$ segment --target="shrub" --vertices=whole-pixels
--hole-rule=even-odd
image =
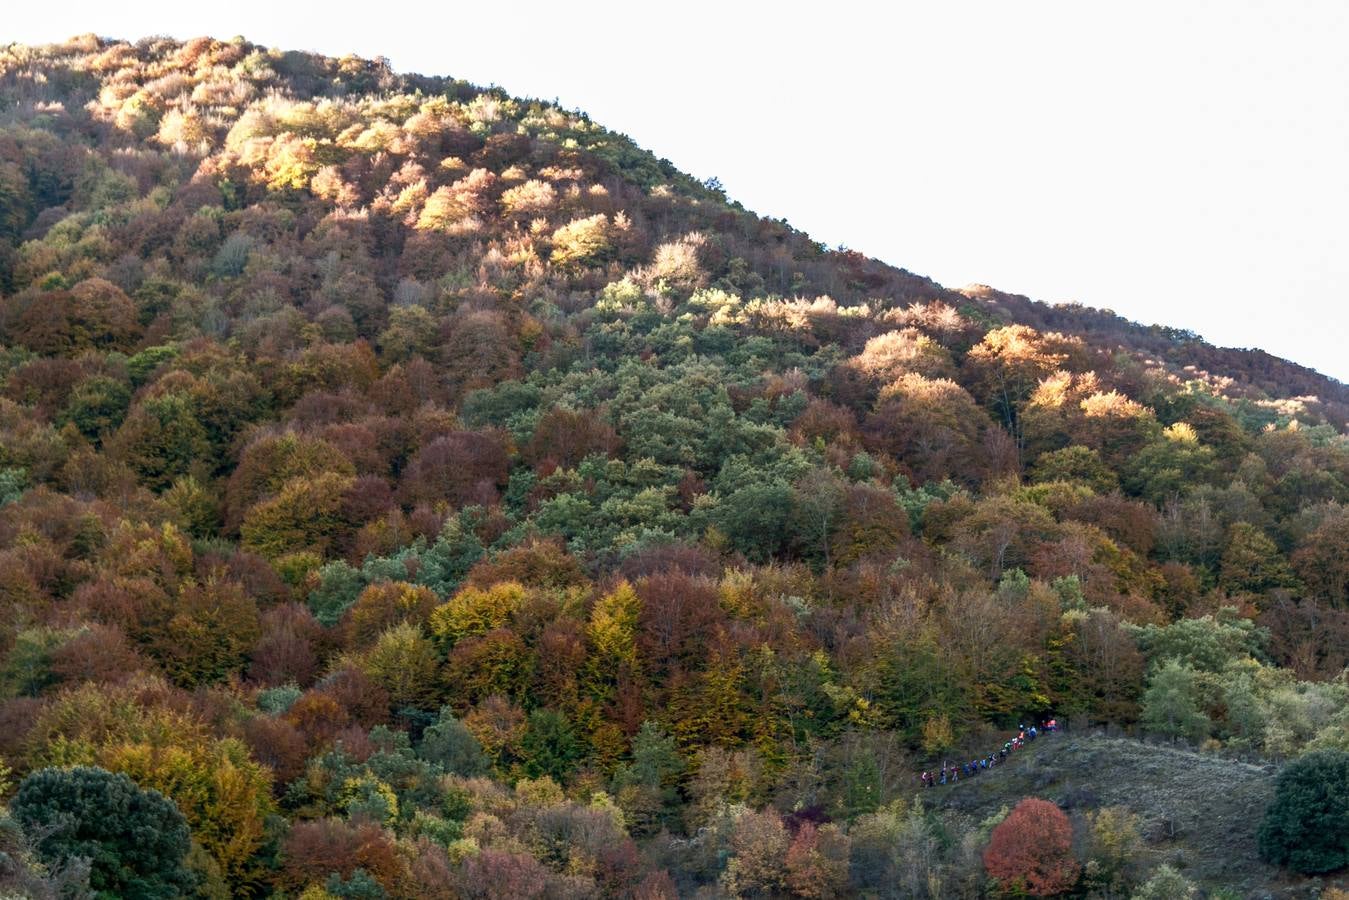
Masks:
[[[1154,873],[1151,878],[1134,893],[1131,900],[1192,900],[1197,894],[1196,886],[1188,879],[1170,865],[1162,864]]]

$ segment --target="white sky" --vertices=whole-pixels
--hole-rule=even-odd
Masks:
[[[709,2],[429,3],[314,4],[242,0],[232,3],[66,1],[58,5],[16,4],[5,12],[0,39],[42,44],[85,31],[133,39],[149,34],[243,36],[274,47],[388,57],[396,70],[449,75],[578,108],[698,177],[718,176],[734,199],[763,214],[783,218],[829,245],[843,244],[956,287],[975,281],[1047,301],[1079,301],[1143,321],[1191,328],[1216,344],[1260,347],[1349,381],[1349,68],[1349,4],[1341,0],[1175,0],[1111,5],[1077,2]]]

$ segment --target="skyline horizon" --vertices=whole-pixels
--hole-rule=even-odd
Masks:
[[[1016,83],[998,92],[987,84],[950,84],[903,100],[940,123],[968,108],[989,133],[1010,135],[991,153],[953,142],[946,154],[898,143],[897,123],[853,118],[861,132],[841,160],[839,143],[791,126],[818,97],[791,93],[816,70],[783,74],[783,85],[758,70],[719,71],[711,81],[695,70],[673,89],[643,69],[628,80],[599,77],[592,61],[553,67],[544,46],[544,26],[519,36],[524,49],[498,54],[476,42],[459,42],[455,51],[382,36],[383,23],[361,35],[333,36],[282,18],[238,32],[254,43],[283,50],[385,58],[397,72],[452,77],[576,109],[700,180],[717,177],[729,198],[766,218],[782,220],[829,248],[845,247],[955,289],[978,284],[1052,305],[1072,303],[1112,312],[1134,323],[1192,330],[1214,346],[1261,350],[1349,384],[1349,357],[1340,352],[1334,335],[1349,333],[1349,306],[1333,295],[1349,278],[1349,254],[1338,253],[1339,210],[1349,203],[1349,178],[1318,179],[1314,165],[1298,169],[1273,151],[1305,151],[1313,163],[1332,159],[1340,142],[1349,150],[1349,116],[1317,118],[1286,106],[1287,92],[1274,89],[1251,109],[1329,128],[1330,141],[1286,142],[1242,159],[1197,161],[1216,145],[1239,150],[1240,123],[1213,112],[1214,130],[1167,108],[1151,109],[1146,91],[1110,82],[1117,102],[1131,101],[1154,134],[1176,134],[1191,141],[1169,148],[1188,169],[1153,147],[1131,178],[1102,153],[1128,124],[1078,107],[1077,146],[1059,149],[1058,167],[1035,168],[1053,145],[1055,109],[1079,97],[1048,62],[1006,80]],[[102,36],[134,41],[149,34],[230,38],[226,28],[153,5],[118,18],[119,30],[86,29]],[[1063,92],[1056,100],[1033,107],[1021,89],[1029,85]],[[1249,197],[1231,189],[1231,175],[1263,169],[1267,178],[1243,184]],[[838,190],[825,190],[809,175],[828,161]],[[827,47],[849,6],[811,38]],[[877,170],[874,158],[892,146],[898,155],[889,170]],[[868,97],[837,100],[841,120]],[[1349,86],[1349,62],[1331,62],[1334,75]],[[135,24],[149,16],[162,27],[136,34]],[[774,141],[772,150],[746,149],[756,136]],[[770,35],[801,42],[801,28]],[[30,44],[54,42],[46,27]],[[767,111],[734,102],[753,96]],[[728,35],[744,22],[727,14]],[[673,24],[671,38],[683,35],[684,21]],[[1026,103],[1009,112],[998,102]],[[1172,184],[1156,179],[1174,168]],[[1135,135],[1135,150],[1149,142]]]

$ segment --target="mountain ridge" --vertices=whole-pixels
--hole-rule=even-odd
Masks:
[[[1112,312],[1076,303],[1052,304],[988,287],[972,294],[948,287],[896,265],[848,251],[831,251],[781,221],[756,217],[766,228],[782,227],[813,252],[831,257],[837,266],[856,279],[854,285],[879,291],[877,298],[899,304],[930,299],[952,301],[961,296],[979,300],[992,309],[1012,316],[1012,320],[1037,327],[1066,329],[1082,336],[1126,338],[1125,348],[1144,361],[1160,361],[1180,372],[1190,372],[1203,382],[1228,377],[1243,388],[1280,400],[1304,396],[1327,400],[1335,410],[1328,414],[1341,429],[1349,419],[1349,388],[1333,378],[1256,348],[1219,348],[1202,341],[1198,336],[1160,325],[1147,325],[1120,317]],[[408,89],[432,94],[449,90],[507,98],[502,88],[479,89],[448,76],[425,76],[413,73],[395,73],[386,59],[362,60],[349,56],[339,61],[356,70],[350,86],[377,85],[381,90]],[[656,173],[681,180],[686,190],[725,200],[729,209],[740,211],[744,208],[679,171],[668,161],[639,148],[626,135],[605,131],[617,143],[610,154],[618,171],[646,182]],[[98,41],[100,47],[128,46],[111,38],[75,37],[67,47]],[[299,75],[284,86],[300,94],[318,86]],[[281,52],[282,60],[323,60],[319,54],[289,51]],[[834,280],[830,286],[835,293],[856,294]],[[272,53],[271,48],[245,43],[254,52]],[[11,44],[11,54],[34,49]],[[522,98],[521,103],[543,103],[535,98]],[[588,124],[585,113],[570,111]]]

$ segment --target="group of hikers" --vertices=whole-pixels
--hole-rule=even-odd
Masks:
[[[927,788],[958,782],[962,776],[967,778],[1006,762],[1009,755],[1029,742],[1035,740],[1040,734],[1054,732],[1060,728],[1056,719],[1051,718],[1046,720],[1038,727],[1033,724],[1028,727],[1024,725],[1019,726],[1017,735],[1006,741],[1000,749],[986,757],[952,765],[944,762],[939,771],[923,771],[919,779]]]

